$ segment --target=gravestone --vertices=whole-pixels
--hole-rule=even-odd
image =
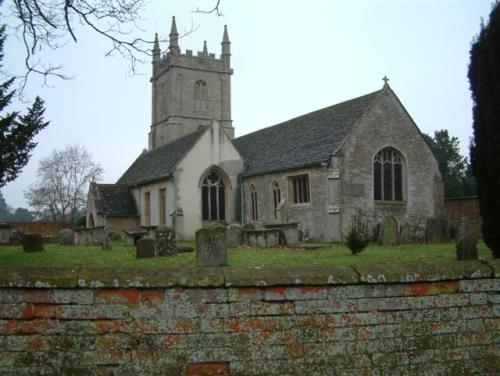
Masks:
[[[411,241],[411,226],[407,223],[405,223],[401,228],[399,239],[399,242],[403,244],[410,243]]]
[[[157,242],[158,256],[173,256],[177,254],[176,240],[175,229],[171,227],[156,227],[155,232]]]
[[[74,245],[75,243],[75,234],[73,230],[69,229],[61,229],[58,234],[59,244],[62,245],[67,246]]]
[[[394,245],[398,244],[398,227],[396,219],[392,216],[387,216],[384,221],[380,229],[379,238],[379,242],[383,245]]]
[[[458,240],[462,238],[467,235],[467,226],[468,228],[467,218],[465,217],[460,217],[458,224],[457,229],[456,239]]]
[[[139,258],[154,258],[156,253],[156,240],[152,239],[144,239],[144,238],[137,241],[136,253],[136,257]]]
[[[43,251],[44,250],[43,245],[42,235],[40,234],[24,234],[22,237],[22,246],[24,251],[30,253]]]
[[[9,244],[10,240],[10,235],[11,231],[10,229],[10,225],[5,223],[0,223],[0,245],[3,244]]]
[[[196,233],[196,258],[197,266],[203,267],[218,266],[223,266],[227,265],[227,250],[226,231],[225,226],[220,224],[218,225],[213,225],[199,229]]]
[[[12,245],[22,244],[22,238],[24,234],[24,230],[22,229],[15,229],[10,232],[9,243]]]
[[[426,241],[429,243],[437,243],[446,242],[450,240],[450,234],[449,230],[448,221],[443,218],[430,218],[427,220],[426,235]]]
[[[242,227],[238,224],[231,224],[226,228],[227,246],[229,247],[233,247],[238,246],[242,244]]]
[[[478,260],[477,240],[470,236],[466,235],[459,240],[456,246],[456,254],[458,260]]]
[[[111,232],[107,232],[105,235],[104,239],[102,241],[101,246],[102,250],[111,250],[112,248],[112,243],[113,233]]]
[[[147,231],[144,229],[136,227],[132,227],[134,228],[128,228],[124,230],[123,231],[125,235],[125,245],[128,246],[135,246],[137,243],[137,241],[147,234]]]

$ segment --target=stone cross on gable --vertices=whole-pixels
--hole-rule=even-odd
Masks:
[[[388,84],[389,79],[388,79],[386,75],[385,74],[382,80],[384,81],[384,86],[387,86]]]

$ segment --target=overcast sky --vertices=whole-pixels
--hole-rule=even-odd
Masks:
[[[207,9],[216,3],[210,0],[152,0],[143,15],[142,31],[136,34],[152,38],[156,30],[162,39],[168,37],[172,15],[176,16],[179,33],[189,31],[193,25],[198,28],[179,42],[182,50],[202,51],[203,40],[207,41],[209,51],[219,55],[224,24],[228,25],[232,56],[232,116],[237,136],[346,100],[380,89],[383,75],[389,76],[389,83],[422,131],[431,134],[434,130],[448,129],[451,135],[459,137],[463,154],[467,153],[468,140],[472,133],[471,103],[467,73],[471,40],[479,31],[481,18],[487,19],[492,1],[431,0],[411,1],[405,0],[327,1],[257,0],[249,1],[221,0],[222,17],[193,13],[197,7]],[[29,83],[25,94],[32,98],[38,94],[46,101],[46,117],[52,123],[36,138],[39,143],[28,165],[17,179],[1,190],[8,204],[14,207],[27,206],[22,193],[35,179],[38,162],[54,149],[77,143],[83,145],[104,168],[104,183],[114,183],[147,145],[147,136],[151,120],[150,62],[140,67],[141,75],[128,75],[128,62],[118,57],[103,57],[109,44],[98,35],[77,29],[78,44],[71,44],[43,56],[64,65],[66,74],[74,76],[71,81],[52,80],[50,88],[43,88],[35,79]],[[5,53],[4,69],[13,73],[20,68],[23,57],[20,41],[10,37]]]

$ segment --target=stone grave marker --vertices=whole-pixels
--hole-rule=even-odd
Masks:
[[[379,242],[383,245],[394,245],[398,244],[398,226],[396,221],[393,216],[387,216],[384,221],[380,229],[379,238]]]
[[[403,244],[410,243],[411,241],[411,226],[407,223],[405,223],[401,228],[399,239],[399,242]]]
[[[0,244],[9,244],[10,242],[10,235],[11,231],[10,229],[10,225],[6,223],[0,223]]]
[[[464,235],[466,236],[461,237],[456,246],[456,254],[458,260],[478,260],[477,240],[468,235]]]
[[[106,232],[106,233],[103,240],[102,239],[101,248],[104,250],[111,250],[112,248],[112,241],[113,233],[111,232]]]
[[[226,230],[227,244],[228,247],[234,247],[242,244],[242,229],[241,225],[237,224],[232,224],[228,226],[227,226]]]
[[[204,267],[224,266],[227,265],[227,250],[226,231],[225,226],[219,224],[219,225],[213,225],[199,229],[196,233],[196,258],[197,266]]]
[[[426,235],[426,239],[428,243],[435,243],[446,242],[450,240],[450,235],[448,223],[447,219],[441,218],[430,218],[427,220]]]
[[[158,256],[173,256],[178,253],[176,245],[176,238],[175,229],[171,227],[156,227],[155,232],[157,242]]]
[[[24,234],[22,237],[22,246],[24,251],[28,253],[39,252],[44,250],[43,246],[43,242],[42,235],[40,234]]]
[[[144,238],[137,241],[136,253],[136,257],[139,258],[154,258],[156,254],[156,240],[154,239],[144,239]]]
[[[457,228],[457,232],[456,236],[457,240],[458,240],[466,236],[467,234],[467,226],[468,228],[467,218],[465,217],[460,217]]]
[[[74,245],[75,243],[75,234],[73,230],[69,229],[61,229],[58,234],[59,244],[62,245],[67,246]]]

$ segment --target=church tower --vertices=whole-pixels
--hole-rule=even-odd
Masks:
[[[175,18],[173,16],[169,41],[168,52],[162,56],[159,41],[156,34],[152,57],[153,72],[151,80],[152,86],[152,123],[149,135],[149,149],[151,150],[195,131],[201,126],[210,124],[211,120],[216,120],[224,129],[230,138],[234,138],[234,131],[231,118],[231,76],[233,72],[230,65],[230,43],[226,25],[224,29],[220,59],[208,51],[206,40],[203,46],[203,50],[194,55],[192,50],[186,50],[184,54],[180,50],[178,33]]]

